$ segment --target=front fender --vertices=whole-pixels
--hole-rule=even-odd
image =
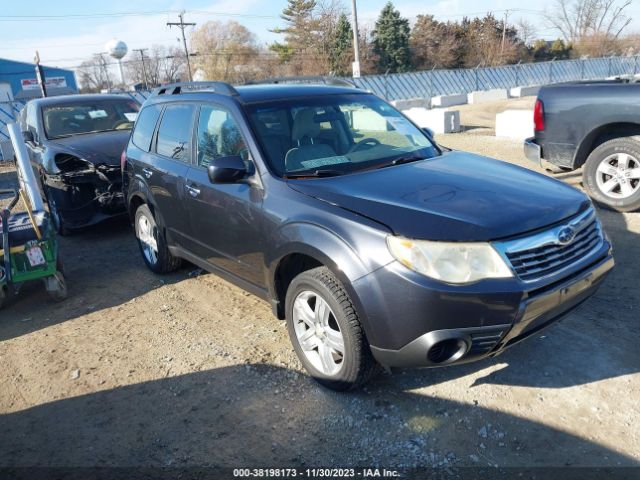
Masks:
[[[313,223],[299,221],[283,225],[274,236],[272,244],[274,248],[266,253],[267,275],[266,283],[269,287],[270,296],[277,302],[278,296],[275,286],[277,270],[282,259],[292,254],[302,254],[313,258],[330,269],[343,285],[356,307],[365,331],[369,330],[364,308],[361,301],[353,287],[354,282],[393,260],[386,247],[385,237],[387,233],[361,224],[351,224],[350,237],[346,238],[327,228]]]

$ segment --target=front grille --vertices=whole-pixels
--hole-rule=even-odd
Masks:
[[[603,239],[602,231],[594,211],[591,209],[567,223],[536,235],[527,238],[502,243],[502,249],[518,277],[524,281],[534,281],[557,274],[576,263],[584,260],[595,249],[601,246]],[[562,244],[559,240],[562,230],[569,227],[575,232],[574,238],[567,244]]]

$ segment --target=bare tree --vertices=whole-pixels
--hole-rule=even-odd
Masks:
[[[528,46],[536,39],[537,35],[537,30],[535,26],[531,22],[524,18],[520,18],[516,25],[518,36],[523,43]]]
[[[415,23],[411,31],[410,44],[412,51],[412,57],[414,66],[419,69],[444,68],[451,68],[458,65],[460,53],[460,42],[454,27],[450,24],[437,21],[432,15],[418,15]]]
[[[186,64],[184,53],[180,47],[169,47],[158,45],[153,45],[144,56],[144,66],[142,56],[137,56],[129,58],[125,64],[127,75],[132,83],[146,83],[151,86],[156,86],[161,84],[174,82],[186,77]]]
[[[209,21],[197,28],[191,35],[191,46],[198,54],[195,58],[195,66],[207,80],[222,80],[232,82],[247,81],[258,74],[251,72],[256,70],[255,61],[258,54],[258,48],[255,35],[244,26],[234,21],[221,22],[217,21]]]
[[[94,58],[82,62],[76,71],[82,92],[91,93],[100,92],[103,88],[108,88],[109,83],[108,74],[102,60],[97,56],[92,57]]]
[[[624,13],[634,0],[556,0],[546,16],[548,23],[554,28],[558,30],[568,44],[574,45],[581,55],[586,53],[594,55],[608,53],[607,50],[614,48],[622,32],[633,20]]]

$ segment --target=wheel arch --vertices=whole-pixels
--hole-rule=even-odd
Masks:
[[[361,314],[365,314],[355,291],[352,286],[352,282],[369,273],[363,262],[357,254],[348,244],[334,233],[329,231],[322,227],[310,224],[288,225],[281,233],[292,240],[281,245],[272,255],[268,270],[268,283],[273,305],[274,314],[280,319],[285,319],[284,304],[288,287],[295,276],[307,270],[321,266],[327,267],[342,284]],[[363,325],[367,323],[363,318]]]
[[[640,135],[640,123],[628,122],[616,122],[606,124],[595,128],[585,136],[579,145],[574,156],[573,165],[575,169],[580,168],[586,161],[589,155],[599,146],[609,140],[616,138],[631,136]]]

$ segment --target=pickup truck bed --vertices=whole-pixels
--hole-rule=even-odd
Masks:
[[[538,162],[544,161],[566,170],[575,170],[583,167],[583,180],[585,188],[592,197],[601,204],[620,211],[628,211],[640,208],[640,84],[632,80],[609,80],[593,82],[574,82],[543,87],[539,93],[534,114],[535,136],[525,141],[525,153],[529,159]]]

